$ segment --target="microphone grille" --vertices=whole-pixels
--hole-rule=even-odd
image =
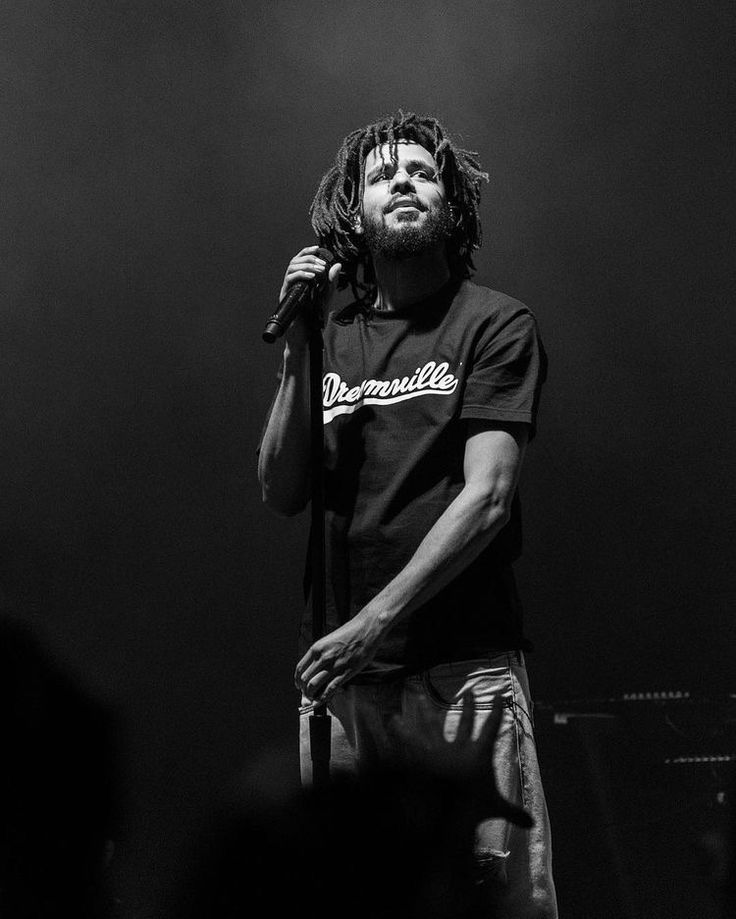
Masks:
[[[317,256],[326,262],[329,267],[334,261],[334,255],[327,249],[323,247],[319,247],[315,253],[316,257]]]

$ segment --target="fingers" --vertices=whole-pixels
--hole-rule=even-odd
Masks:
[[[344,670],[337,674],[322,661],[314,660],[302,669],[302,661],[297,666],[294,678],[296,688],[312,701],[327,702],[342,685],[349,678],[357,671],[353,669]]]
[[[329,679],[330,674],[326,671],[319,671],[305,681],[303,691],[305,696],[312,701],[326,701],[326,696],[322,688]]]
[[[305,271],[309,273],[316,274],[322,273],[327,268],[327,262],[315,255],[301,255],[296,257],[289,263],[286,273],[287,277],[299,271]]]
[[[301,250],[290,262],[287,268],[286,277],[290,279],[295,273],[306,272],[312,276],[323,273],[327,267],[327,262],[316,254],[317,247],[307,247],[307,249]]]
[[[503,716],[504,706],[501,701],[496,700],[490,713],[483,724],[477,741],[479,749],[491,754],[495,744]]]
[[[317,257],[307,256],[293,260],[287,268],[284,279],[284,287],[287,288],[299,281],[304,281],[311,282],[314,278],[323,274],[326,268],[326,263]]]
[[[317,276],[318,272],[307,268],[298,268],[293,270],[288,271],[284,280],[284,287],[288,288],[299,281],[305,281],[310,282]]]
[[[303,248],[290,262],[285,273],[280,299],[282,299],[289,287],[295,283],[302,281],[308,282],[321,275],[327,270],[328,263],[316,254],[319,248],[315,245]],[[341,263],[337,262],[330,267],[327,275],[329,284],[335,282],[341,269]]]
[[[466,743],[472,740],[473,727],[475,720],[475,700],[472,692],[468,690],[461,696],[462,707],[457,729],[456,742],[461,743]]]
[[[295,673],[295,685],[309,700],[326,702],[344,682],[356,673],[358,669],[342,666],[337,662],[324,658],[314,646],[297,665]]]
[[[334,675],[325,667],[325,663],[316,656],[313,646],[298,663],[295,670],[294,679],[296,688],[310,700],[324,699],[324,687]]]
[[[296,686],[309,700],[317,702],[327,702],[347,678],[346,673],[330,679],[331,675],[327,670],[319,670],[311,674],[306,674],[299,680],[295,680]]]
[[[321,694],[320,701],[327,703],[345,681],[347,677],[343,674],[342,676],[336,677],[329,682]]]
[[[301,692],[304,692],[304,673],[311,662],[312,654],[310,649],[299,661],[296,665],[293,678],[295,687]]]
[[[294,676],[294,681],[296,688],[305,693],[307,685],[318,665],[318,663],[314,656],[312,647],[309,650],[296,665]]]
[[[313,656],[311,647],[297,663],[295,669],[295,680],[299,678],[299,677],[310,664]]]
[[[329,675],[326,671],[322,670],[314,673],[295,674],[294,682],[297,689],[310,700],[314,700],[319,695],[320,687],[329,679]]]

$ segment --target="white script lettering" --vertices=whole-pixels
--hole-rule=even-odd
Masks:
[[[456,390],[459,380],[449,370],[448,362],[429,361],[422,367],[416,368],[412,376],[398,377],[388,380],[367,379],[358,385],[350,387],[337,373],[331,372],[325,374],[323,380],[323,397],[324,423],[329,423],[336,415],[352,413],[363,405],[392,404],[425,395],[450,395]]]

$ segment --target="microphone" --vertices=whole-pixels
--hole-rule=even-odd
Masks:
[[[267,321],[262,336],[263,340],[268,343],[272,343],[285,333],[298,312],[309,301],[313,292],[321,290],[326,284],[330,266],[334,260],[333,254],[324,248],[319,248],[314,254],[328,264],[322,275],[316,276],[308,281],[298,281],[291,286],[278,306],[276,311]]]

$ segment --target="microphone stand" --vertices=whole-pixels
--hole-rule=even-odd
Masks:
[[[314,291],[310,307],[309,368],[311,471],[311,534],[310,549],[312,612],[312,643],[324,635],[326,628],[326,587],[324,457],[323,397],[323,343],[321,299],[324,287]],[[324,702],[317,702],[309,719],[310,748],[312,763],[313,785],[318,788],[328,784],[331,747],[331,717]]]

